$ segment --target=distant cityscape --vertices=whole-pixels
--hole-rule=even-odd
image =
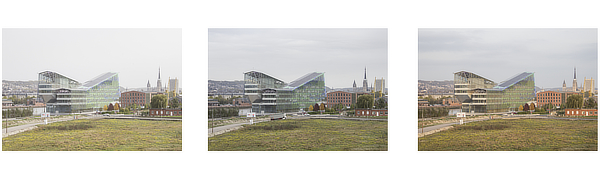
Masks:
[[[41,81],[37,80],[29,81],[14,81],[2,80],[3,111],[9,109],[20,109],[35,108],[34,114],[39,114],[43,112],[72,113],[99,111],[103,110],[103,106],[115,105],[118,104],[122,107],[128,107],[134,105],[139,108],[148,107],[153,96],[160,95],[167,95],[169,99],[177,99],[180,104],[182,100],[182,90],[180,86],[178,78],[168,78],[163,84],[159,67],[156,83],[153,88],[150,80],[146,80],[146,88],[124,88],[119,85],[119,77],[117,73],[108,72],[99,75],[91,80],[84,82],[80,82],[72,79],[67,76],[51,71],[45,71],[38,73],[38,77]]]

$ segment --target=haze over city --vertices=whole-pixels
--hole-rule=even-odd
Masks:
[[[182,85],[182,29],[39,29],[16,29],[6,28],[2,30],[3,35],[2,42],[2,80],[20,81],[37,80],[38,73],[47,70],[57,72],[83,83],[101,74],[108,72],[115,72],[119,74],[119,82],[121,87],[130,88],[145,88],[149,80],[152,87],[156,87],[156,83],[160,66],[161,77],[163,85],[167,83],[169,77],[179,79],[180,89]]]
[[[252,70],[260,71],[282,80],[288,83],[308,73],[315,72],[325,72],[325,82],[327,87],[342,88],[351,88],[354,81],[361,87],[366,66],[369,86],[373,83],[375,77],[388,80],[387,71],[387,29],[208,29],[209,80],[243,80],[243,73]]]
[[[597,64],[597,29],[456,29],[428,29],[420,28],[419,33],[419,65],[418,76],[419,80],[453,80],[453,73],[460,71],[467,71],[472,72],[497,82],[503,81],[517,74],[524,72],[534,72],[536,86],[543,88],[560,88],[565,80],[568,88],[572,86],[573,74],[576,66],[578,80],[583,81],[584,77],[598,80]]]

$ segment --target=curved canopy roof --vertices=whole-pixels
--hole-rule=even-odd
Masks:
[[[314,72],[313,73],[309,73],[291,82],[285,87],[283,88],[288,89],[292,89],[292,90],[297,88],[318,77],[323,75],[325,73]]]
[[[85,87],[92,87],[111,77],[115,75],[117,75],[117,73],[109,72],[102,74],[90,80],[85,82],[83,85]]]
[[[244,74],[257,74],[259,73],[268,77],[275,79],[275,80],[280,82],[285,83],[285,82],[277,78],[267,74],[263,72],[257,71],[252,70],[252,71],[245,72]]]
[[[497,86],[492,89],[499,90],[503,90],[521,81],[534,74],[535,73],[529,72],[524,72],[517,75],[506,80],[501,82],[498,86]]]

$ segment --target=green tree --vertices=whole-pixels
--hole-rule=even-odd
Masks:
[[[172,98],[170,102],[169,100],[169,104],[170,108],[179,108],[180,104],[178,99],[176,98]]]
[[[588,98],[585,102],[584,107],[587,108],[597,108],[597,101],[593,98]]]
[[[542,108],[544,111],[549,109],[553,109],[556,107],[552,104],[548,103],[544,105],[543,104]]]
[[[362,95],[358,97],[356,105],[357,103],[357,108],[372,108],[374,103],[373,96],[371,95]]]
[[[566,108],[581,108],[583,103],[583,97],[580,95],[572,95],[567,98],[565,105]]]
[[[375,106],[376,104],[376,109],[383,109],[387,108],[387,101],[385,99],[381,98],[377,100]]]
[[[157,95],[151,98],[151,102],[150,104],[151,108],[166,108],[167,106],[167,96],[165,95],[159,94],[161,95]]]
[[[354,110],[355,108],[355,104],[351,104],[350,107],[351,110]]]

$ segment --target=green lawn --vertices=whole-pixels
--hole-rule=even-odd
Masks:
[[[388,142],[387,133],[387,122],[383,121],[364,121],[310,119],[292,120],[285,120],[271,121],[252,125],[248,125],[241,129],[209,138],[209,151],[387,151]]]
[[[43,125],[39,125],[39,128],[3,138],[2,145],[3,151],[164,151],[182,151],[182,121],[159,121],[137,120],[99,119],[82,119]]]
[[[597,151],[597,121],[583,121],[540,119],[498,119],[496,120],[491,120],[458,125],[449,130],[440,132],[419,138],[419,151]]]

